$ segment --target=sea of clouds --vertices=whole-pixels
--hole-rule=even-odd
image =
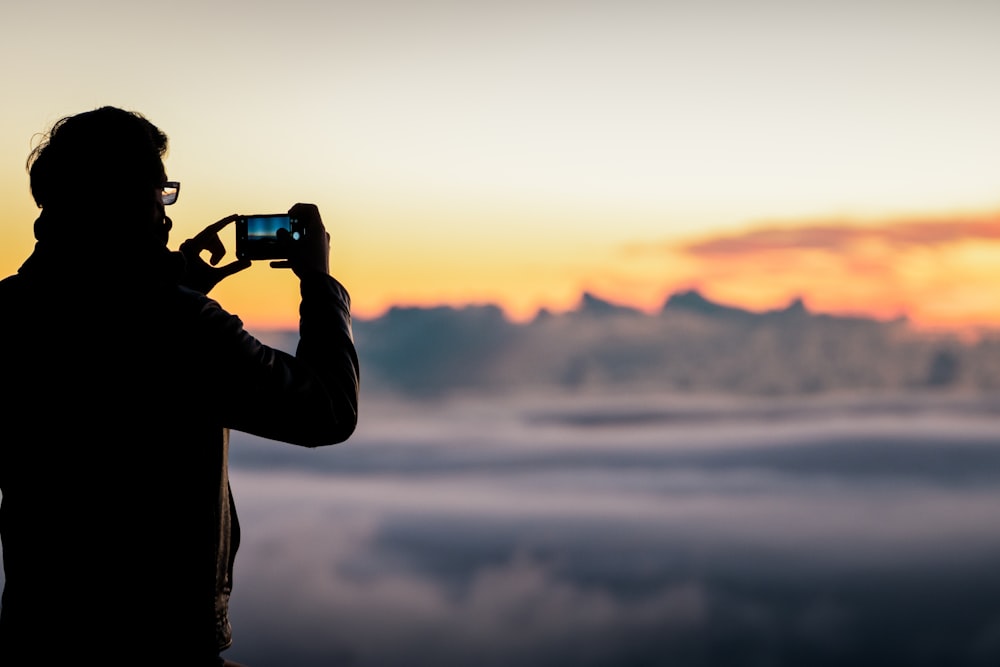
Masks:
[[[851,394],[769,399],[673,395],[546,394],[498,397],[470,396],[428,401],[363,397],[360,426],[351,441],[310,451],[233,432],[231,477],[243,530],[232,603],[235,643],[226,656],[254,667],[336,666],[389,667],[660,665],[703,667],[850,665],[994,665],[1000,662],[1000,412],[997,400],[981,394]]]

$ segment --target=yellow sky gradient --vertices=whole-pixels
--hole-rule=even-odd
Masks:
[[[672,291],[696,286],[711,298],[750,308],[778,308],[800,295],[812,309],[890,317],[905,313],[921,327],[1000,326],[992,292],[1000,277],[1000,240],[969,222],[993,223],[1000,211],[1000,90],[994,78],[1000,59],[1000,5],[969,0],[806,3],[787,0],[682,2],[633,0],[365,2],[178,2],[166,7],[120,1],[41,1],[0,9],[0,54],[7,65],[0,137],[0,273],[12,273],[31,250],[34,210],[23,165],[34,136],[62,116],[108,104],[141,111],[171,137],[168,174],[183,183],[180,201],[170,211],[175,224],[172,246],[228,213],[276,213],[301,200],[317,203],[333,236],[333,271],[350,289],[358,317],[375,317],[391,305],[498,303],[515,319],[528,319],[540,308],[572,309],[583,290],[653,312]],[[294,325],[298,295],[291,275],[260,265],[219,286],[213,295],[254,329]],[[843,228],[843,235],[807,236],[818,229]],[[918,230],[954,230],[922,237]]]

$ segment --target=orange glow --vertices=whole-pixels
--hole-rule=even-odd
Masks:
[[[996,214],[972,217],[895,221],[863,225],[802,222],[781,228],[763,227],[650,249],[661,255],[679,255],[695,262],[688,281],[712,298],[756,310],[779,308],[798,296],[815,312],[862,315],[885,319],[905,315],[917,329],[965,329],[975,327],[1000,327],[1000,311],[992,294],[1000,280],[1000,223]]]
[[[856,222],[807,220],[621,245],[608,238],[560,238],[540,225],[504,226],[495,212],[463,225],[456,221],[446,232],[419,233],[424,221],[414,214],[409,226],[415,233],[381,231],[405,229],[385,211],[375,214],[330,207],[324,216],[334,236],[331,268],[352,294],[355,317],[376,318],[393,305],[416,306],[497,304],[515,321],[529,321],[542,307],[559,313],[577,307],[583,291],[648,312],[656,312],[671,293],[695,287],[716,301],[757,311],[784,308],[792,299],[801,298],[812,312],[861,315],[887,320],[905,315],[916,329],[968,330],[1000,327],[1000,312],[993,293],[1000,281],[1000,216],[995,214],[926,216],[916,219]],[[253,330],[295,327],[298,319],[298,286],[291,271],[271,269],[262,262],[220,284],[211,295]],[[0,250],[0,264],[5,275],[14,272],[33,247],[31,224],[38,212],[25,195],[2,221],[7,241]],[[199,229],[192,221],[216,216],[180,215],[171,247]],[[195,202],[194,206],[207,209],[207,202]]]

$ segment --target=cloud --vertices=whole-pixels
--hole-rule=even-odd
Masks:
[[[1000,217],[990,216],[981,218],[934,220],[914,220],[896,221],[864,226],[838,222],[822,223],[807,223],[790,226],[762,227],[739,233],[717,236],[680,245],[680,249],[683,253],[701,257],[722,257],[784,251],[818,250],[839,253],[853,251],[864,245],[874,244],[893,251],[916,247],[934,247],[966,241],[1000,240]]]
[[[233,601],[235,644],[227,657],[256,667],[317,665],[444,667],[522,665],[686,664],[695,666],[860,664],[993,665],[1000,656],[995,607],[1000,581],[994,565],[1000,550],[994,519],[1000,507],[1000,462],[995,437],[995,417],[946,402],[900,401],[868,414],[872,401],[743,402],[668,404],[664,421],[615,421],[616,426],[579,426],[572,414],[592,414],[595,404],[579,400],[541,404],[536,397],[506,403],[469,401],[408,412],[371,405],[356,440],[317,453],[259,441],[296,460],[273,471],[240,456],[251,442],[235,433],[233,483],[243,527]],[[619,398],[603,404],[605,412],[647,409]]]

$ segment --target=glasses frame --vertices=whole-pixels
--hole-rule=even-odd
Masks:
[[[174,204],[179,196],[180,186],[180,181],[165,181],[161,187],[161,200],[164,206],[170,205]]]

